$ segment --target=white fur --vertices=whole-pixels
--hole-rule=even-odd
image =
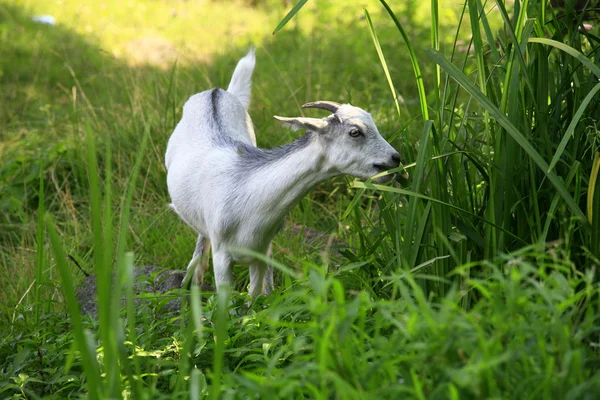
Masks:
[[[196,269],[195,282],[201,281],[207,264],[197,269],[203,254],[208,253],[209,242],[212,246],[216,288],[231,284],[233,262],[250,263],[250,292],[252,296],[269,292],[273,283],[272,268],[256,260],[240,257],[231,249],[244,248],[263,253],[269,253],[271,241],[281,226],[284,217],[301,198],[318,183],[338,175],[347,174],[367,179],[380,172],[374,165],[379,164],[389,168],[398,167],[399,155],[380,135],[370,115],[366,111],[348,104],[340,105],[335,114],[325,118],[276,118],[296,129],[302,129],[313,132],[288,147],[267,151],[252,149],[256,144],[254,132],[247,108],[250,102],[251,78],[255,63],[253,49],[237,65],[227,92],[222,90],[209,90],[192,96],[184,106],[182,118],[171,137],[166,151],[167,181],[173,208],[181,218],[199,234],[196,252],[187,269]],[[350,137],[349,132],[358,128],[362,134],[358,137]],[[392,177],[388,175],[375,180],[382,183]]]
[[[251,48],[247,55],[239,61],[238,65],[235,70],[229,85],[227,91],[235,96],[242,104],[247,111],[249,109],[251,93],[251,79],[255,64],[255,52],[253,48]]]

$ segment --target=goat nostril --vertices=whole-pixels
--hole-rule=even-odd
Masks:
[[[396,153],[391,156],[392,161],[397,165],[399,165],[401,160],[400,157],[399,153]]]

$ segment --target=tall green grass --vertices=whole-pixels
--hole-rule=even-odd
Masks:
[[[433,47],[427,54],[446,74],[444,87],[438,88],[439,78],[434,79],[429,89],[433,93],[443,92],[441,107],[431,107],[426,96],[416,58],[405,30],[391,8],[381,0],[408,48],[416,73],[422,109],[426,122],[420,141],[410,190],[356,183],[355,188],[367,187],[408,197],[406,208],[383,206],[380,219],[400,222],[389,228],[389,251],[407,270],[431,261],[425,271],[442,279],[453,269],[474,259],[492,259],[504,253],[515,251],[524,245],[559,240],[567,244],[571,257],[583,266],[591,266],[597,257],[597,225],[592,226],[589,214],[593,208],[596,173],[593,169],[594,154],[598,152],[598,111],[597,38],[582,29],[571,30],[569,18],[555,19],[543,25],[538,17],[541,7],[517,2],[511,17],[501,1],[496,8],[504,20],[503,34],[495,38],[492,34],[483,5],[476,1],[469,1],[463,12],[468,12],[472,35],[464,60],[458,66]],[[445,285],[438,282],[423,283],[430,291],[443,297]],[[432,11],[432,44],[436,39],[437,13]],[[561,40],[532,37],[535,33]],[[400,204],[402,199],[395,196],[387,199]],[[455,55],[456,43],[451,50],[451,57]]]
[[[180,87],[193,73],[175,67],[148,83],[133,72],[119,80],[129,90],[124,103],[112,86],[102,93],[102,109],[84,100],[70,116],[74,147],[63,154],[81,197],[71,225],[55,217],[69,215],[68,196],[46,191],[45,170],[38,171],[34,243],[37,251],[33,296],[12,309],[11,325],[0,336],[0,356],[3,374],[0,395],[14,397],[171,398],[540,398],[591,399],[600,389],[598,342],[600,219],[597,72],[599,39],[529,2],[516,2],[511,10],[499,1],[493,8],[476,0],[467,0],[450,46],[440,40],[440,3],[432,1],[427,58],[420,58],[406,21],[384,0],[378,12],[366,11],[365,37],[373,42],[371,61],[381,63],[378,93],[391,93],[389,124],[393,136],[406,136],[400,146],[410,177],[408,185],[376,185],[370,182],[333,183],[302,202],[292,216],[305,223],[323,219],[337,220],[349,246],[334,260],[311,253],[303,256],[297,243],[277,252],[278,288],[268,297],[249,299],[241,282],[230,296],[222,292],[202,303],[195,287],[177,315],[164,314],[161,298],[134,295],[132,249],[144,253],[144,229],[162,223],[154,243],[169,242],[184,254],[165,258],[177,266],[193,246],[193,236],[158,208],[152,218],[138,215],[154,196],[165,202],[164,173],[146,166],[162,165],[161,135],[175,124]],[[98,320],[81,315],[75,296],[76,277],[66,255],[79,254],[97,275]],[[399,100],[396,62],[409,64],[417,107],[407,107]],[[275,31],[284,36],[292,18],[302,18],[300,0]],[[490,21],[492,12],[500,13],[504,25],[496,28]],[[85,99],[93,97],[78,83],[73,91]],[[459,39],[471,31],[472,41],[462,48]],[[60,285],[51,286],[53,269],[60,274]],[[269,90],[256,83],[257,98]],[[257,105],[255,113],[265,112],[266,105]],[[129,118],[118,112],[126,104]],[[63,299],[53,299],[57,286]],[[337,201],[329,208],[319,203]],[[408,59],[396,58],[407,51]]]

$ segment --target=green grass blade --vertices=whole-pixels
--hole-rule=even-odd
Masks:
[[[359,190],[355,195],[342,215],[340,219],[344,220],[353,212],[363,199],[362,196],[364,192],[364,190]]]
[[[531,43],[539,43],[549,45],[561,50],[574,57],[575,58],[588,68],[600,79],[600,67],[597,65],[583,54],[572,47],[560,42],[554,40],[543,38],[530,38],[529,41]]]
[[[429,141],[431,137],[430,133],[433,127],[433,121],[429,120],[425,122],[419,145],[419,151],[417,155],[415,174],[413,180],[411,188],[413,193],[420,193],[425,183],[425,168],[427,164],[426,158],[428,153]],[[406,261],[409,254],[416,252],[421,243],[420,242],[412,243],[411,237],[416,239],[414,232],[414,228],[417,217],[417,211],[419,204],[419,197],[414,197],[410,198],[408,208],[406,223],[404,227],[404,235],[405,241],[403,254]],[[408,268],[414,267],[414,264],[409,264]],[[415,262],[415,258],[411,257]]]
[[[189,376],[188,372],[190,368],[190,358],[192,351],[192,347],[195,341],[194,334],[193,335],[194,327],[194,323],[188,323],[185,329],[185,334],[183,342],[183,347],[180,352],[179,369],[177,376],[176,388],[176,392],[182,392],[185,386],[186,380]]]
[[[575,129],[587,107],[597,93],[600,89],[600,83],[597,83],[592,89],[586,96],[578,109],[572,119],[552,159],[548,168],[548,172],[552,171],[554,167],[562,155],[570,139],[573,135]]]
[[[81,313],[72,281],[65,251],[60,241],[58,234],[50,216],[46,214],[46,228],[52,245],[57,267],[59,271],[61,279],[61,285],[72,326],[72,329],[76,344],[82,358],[83,367],[86,374],[88,392],[87,393],[91,399],[98,399],[103,398],[101,387],[100,369],[97,361],[94,347],[89,347],[82,321]]]
[[[431,26],[430,30],[431,36],[431,47],[439,51],[439,9],[438,0],[431,0]],[[435,69],[434,86],[435,104],[432,106],[440,110],[438,117],[441,124],[441,115],[443,115],[443,108],[440,103],[441,95],[440,91],[441,75],[441,69],[439,65],[435,65]]]
[[[485,10],[485,5],[487,4],[487,0],[483,2],[480,0],[476,0],[480,11],[480,17],[481,25],[485,33],[487,41],[489,45],[489,57],[490,61],[494,64],[499,64],[500,56],[498,50],[495,45],[495,38],[494,34],[493,29],[490,25],[487,14]]]
[[[519,62],[523,71],[527,71],[523,54],[524,48],[522,49],[526,43],[526,41],[523,43],[523,32],[528,32],[525,28],[526,7],[528,2],[524,2],[524,8],[521,8],[516,24],[516,33],[513,29],[511,20],[506,10],[504,2],[497,0],[496,2],[501,15],[504,21],[506,30],[513,43],[512,50],[510,54],[509,60],[505,68],[507,72],[507,75],[505,80],[505,93],[509,92],[508,88],[511,88],[506,83],[510,81],[510,75],[513,71],[512,66],[516,58]],[[519,76],[519,78],[523,78],[530,93],[533,98],[536,97],[532,94],[534,93],[533,86],[529,78],[529,74],[525,73]],[[501,109],[506,111],[506,96],[503,96]]]
[[[548,172],[548,164],[526,138],[514,127],[503,113],[456,67],[443,57],[444,56],[440,53],[432,49],[428,51],[428,55],[437,63],[490,113],[494,118],[531,158],[546,175],[563,199],[568,207],[575,216],[579,218],[585,228],[589,228],[584,213],[569,193],[567,189],[560,179],[552,172]]]
[[[215,327],[215,346],[213,362],[212,390],[212,394],[211,398],[214,400],[220,399],[221,393],[221,377],[223,369],[225,344],[228,328],[228,288],[218,288],[220,289],[217,294],[217,303]]]
[[[172,106],[176,97],[176,82],[176,74],[178,71],[178,60],[174,60],[169,77],[168,87],[165,96],[164,101],[165,105],[163,117],[163,130],[167,131],[171,128],[168,124],[168,114],[170,106]],[[175,117],[175,114],[172,115]]]
[[[547,242],[547,237],[550,230],[551,224],[556,212],[560,198],[560,195],[556,194],[547,210],[545,226],[540,239],[541,244]],[[572,166],[570,171],[565,179],[565,184],[570,185],[573,179],[576,175],[580,166]]]
[[[449,121],[448,126],[452,128],[453,124],[452,121],[454,120],[456,113],[456,104],[458,100],[458,91],[455,91],[453,97],[452,94],[451,85],[449,85],[450,77],[446,74],[444,78],[444,85],[441,104],[444,105],[440,110],[439,121]],[[464,2],[455,31],[450,59],[452,62],[457,51],[457,46],[467,7],[467,2]],[[448,119],[444,118],[446,112],[447,102],[447,98],[451,98],[449,110],[450,115]],[[463,69],[468,57],[468,51],[464,58]],[[455,132],[451,129],[449,133],[450,135]]]
[[[110,140],[105,142],[104,179],[103,182],[104,205],[101,211],[103,221],[102,226],[102,250],[104,253],[103,259],[105,263],[104,270],[108,277],[108,282],[112,290],[107,300],[110,305],[107,318],[109,322],[108,327],[103,329],[104,333],[108,333],[108,337],[105,336],[102,343],[106,357],[104,361],[104,370],[106,374],[106,380],[109,388],[108,392],[111,398],[116,398],[121,391],[120,385],[121,381],[120,377],[121,365],[126,366],[123,362],[119,363],[119,342],[118,333],[123,331],[119,320],[119,314],[121,294],[121,285],[113,281],[112,271],[113,265],[113,230],[112,189],[112,152]]]
[[[376,33],[370,16],[368,11],[365,7],[364,11],[369,28],[370,33],[380,61],[381,65],[383,69],[391,91],[397,111],[399,118],[401,113],[397,94],[391,77],[389,71],[387,64]]]
[[[149,128],[146,126],[135,162],[127,183],[124,196],[122,198],[120,226],[118,232],[118,242],[116,254],[116,265],[114,282],[112,286],[110,313],[110,324],[111,340],[117,350],[121,344],[122,339],[116,336],[116,332],[122,332],[121,320],[119,318],[121,306],[121,291],[124,284],[129,283],[128,275],[133,268],[133,260],[132,255],[125,252],[129,227],[129,219],[132,200],[136,182],[138,177],[142,162],[146,155],[146,149],[149,136]],[[112,232],[112,216],[110,199],[106,199],[105,219],[106,221],[104,226],[105,232],[109,231]],[[105,260],[112,260],[112,234],[105,233],[105,249],[110,249],[110,253],[106,253]],[[118,389],[119,384],[118,382],[120,367],[118,363],[116,363],[110,367],[113,373],[108,376],[118,381],[112,384]],[[110,170],[107,166],[107,183],[105,186],[106,197],[110,197]],[[132,376],[127,359],[121,361],[121,365],[128,370],[128,376]],[[130,383],[139,391],[139,383],[135,382]],[[129,333],[135,336],[135,329]],[[121,352],[122,357],[128,355]],[[136,365],[136,373],[139,366],[140,365]]]
[[[385,0],[380,0],[380,1],[394,22],[402,37],[407,47],[417,83],[422,115],[424,121],[429,120],[428,104],[424,85],[423,78],[417,58],[407,34],[398,19]]]
[[[106,147],[104,165],[105,163],[103,192],[104,196],[104,207],[102,211],[103,217],[103,243],[104,259],[109,270],[112,266],[113,252],[113,229],[112,190],[112,150],[110,141],[106,141],[105,145]]]
[[[191,285],[190,301],[191,309],[191,316],[195,327],[198,343],[202,343],[203,334],[202,311],[202,306],[201,301],[200,290],[198,285]]]
[[[600,259],[600,184],[598,184],[598,179],[600,172],[600,152],[595,153],[594,161],[590,178],[590,182],[588,190],[587,203],[588,218],[592,227],[592,234],[590,240],[590,249],[596,258]]]
[[[201,398],[202,391],[203,387],[207,382],[201,382],[201,377],[203,378],[201,371],[195,367],[191,370],[189,381],[190,381],[189,386],[189,400],[196,400]]]
[[[135,186],[140,170],[143,161],[146,156],[146,151],[150,130],[148,125],[146,125],[142,139],[136,159],[127,183],[125,193],[122,199],[120,223],[118,239],[118,243],[116,256],[117,260],[117,273],[116,273],[118,285],[123,284],[123,275],[127,243],[127,238],[129,230],[129,226],[131,207]],[[112,311],[117,312],[121,302],[117,301],[112,305],[118,307]]]
[[[124,268],[126,297],[127,317],[127,322],[129,333],[128,340],[131,341],[132,352],[131,356],[135,370],[134,380],[131,383],[135,397],[136,398],[144,398],[141,380],[142,370],[137,352],[137,343],[135,311],[134,294],[134,260],[133,253],[128,252],[125,256]]]
[[[295,279],[299,279],[300,275],[290,268],[283,264],[273,259],[268,257],[264,254],[247,249],[237,248],[230,248],[230,252],[234,253],[249,256],[271,265],[285,274],[290,276]]]
[[[113,289],[111,273],[112,269],[112,259],[106,259],[104,230],[102,224],[102,200],[96,151],[95,134],[88,123],[86,129],[88,172],[90,195],[90,214],[91,218],[94,248],[94,267],[96,274],[96,295],[101,343],[104,349],[104,365],[108,380],[108,396],[113,397],[118,397],[118,352],[113,319],[111,315],[111,298]],[[106,227],[107,230],[113,227]]]
[[[109,297],[110,289],[110,270],[105,271],[104,252],[104,237],[102,233],[102,207],[96,150],[96,145],[91,126],[87,125],[86,130],[87,148],[88,176],[90,192],[90,211],[92,230],[94,237],[94,263],[95,273],[97,274],[99,310],[102,319],[108,310],[105,306],[105,299]]]
[[[44,276],[43,272],[44,268],[44,237],[45,225],[44,216],[45,212],[44,197],[44,184],[42,170],[41,168],[40,173],[38,197],[37,233],[36,242],[36,259],[35,292],[34,296],[35,300],[36,318],[36,324],[39,325],[44,287]]]
[[[424,234],[430,218],[432,206],[432,202],[429,202],[419,216],[419,219],[414,236],[414,243],[419,244],[423,243]],[[418,246],[413,245],[413,249],[410,253],[410,259],[409,264],[412,269],[416,265],[420,252]]]
[[[275,34],[283,28],[294,16],[307,2],[309,0],[300,0],[288,13],[283,19],[277,26],[273,32],[273,36]]]
[[[479,21],[480,17],[480,12],[478,7],[479,3],[477,0],[467,0],[471,25],[473,46],[474,46],[474,51],[477,67],[477,75],[479,82],[481,91],[487,96],[487,88],[485,72],[485,61],[484,57],[485,51],[483,47],[483,42],[481,34]]]
[[[534,223],[530,224],[532,231],[536,238],[540,237],[542,233],[541,219],[540,208],[538,190],[531,190],[531,199],[530,206],[532,210],[532,215]],[[532,187],[538,187],[536,180],[535,167],[532,163],[528,163],[529,175],[529,179]]]
[[[595,189],[598,184],[598,179],[600,172],[600,153],[597,152],[594,157],[594,161],[591,172],[587,197],[587,212],[590,224],[592,222],[593,214],[594,194],[596,191]],[[600,210],[596,209],[597,210],[596,214],[600,214]]]

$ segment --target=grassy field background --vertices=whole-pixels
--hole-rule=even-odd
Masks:
[[[48,180],[46,186],[49,209],[60,214],[58,219],[76,259],[90,258],[90,229],[87,211],[86,160],[79,147],[85,123],[92,125],[100,147],[109,141],[115,151],[115,186],[124,187],[142,136],[142,121],[152,124],[151,145],[143,165],[144,183],[134,195],[131,248],[138,258],[136,264],[153,264],[173,268],[185,266],[195,238],[166,207],[168,203],[163,157],[169,135],[180,115],[182,105],[190,95],[208,88],[227,85],[236,62],[252,44],[258,48],[258,62],[253,91],[252,115],[260,146],[272,147],[291,141],[296,135],[276,125],[272,115],[296,116],[305,113],[299,106],[314,99],[329,99],[356,104],[371,111],[385,137],[396,137],[395,146],[413,147],[421,128],[410,120],[419,111],[417,90],[412,80],[402,79],[412,73],[408,61],[395,63],[390,72],[398,83],[398,91],[404,100],[402,119],[398,118],[369,35],[361,5],[310,3],[305,17],[274,37],[271,32],[287,9],[281,1],[251,7],[242,2],[131,2],[120,8],[120,2],[35,2],[18,5],[3,4],[2,38],[3,58],[1,69],[4,99],[0,112],[3,159],[8,161],[3,171],[2,206],[4,213],[3,257],[19,260],[22,272],[15,283],[10,267],[1,271],[2,281],[8,284],[3,303],[14,303],[30,284],[35,270],[34,237],[40,170]],[[353,195],[346,191],[345,178],[327,184],[306,200],[288,225],[303,224],[334,235],[346,230],[339,217],[347,204],[342,199]],[[31,22],[32,15],[52,14],[58,22],[54,27]],[[393,28],[388,20],[381,18],[380,37],[391,36]],[[423,22],[428,9],[418,6],[413,18]],[[417,41],[426,42],[428,33],[425,27],[414,34]],[[383,48],[393,54],[394,40],[382,41]],[[446,21],[457,21],[457,9],[449,10]],[[295,240],[280,246],[303,246]],[[432,75],[431,65],[423,73]],[[374,10],[383,16],[381,6]],[[164,241],[166,231],[172,237]],[[409,150],[404,160],[412,158]]]
[[[293,5],[288,1],[144,1],[4,0],[0,2],[0,334],[1,396],[13,398],[64,397],[205,398],[592,398],[600,390],[598,317],[600,310],[597,269],[600,265],[599,102],[599,28],[583,29],[584,13],[554,9],[543,2],[389,2],[371,0],[360,2],[310,0],[276,36],[271,33]],[[274,147],[291,141],[297,134],[281,128],[271,116],[312,115],[299,106],[314,99],[348,102],[371,111],[381,133],[400,151],[411,177],[408,183],[381,187],[344,177],[320,185],[293,210],[275,241],[276,292],[247,303],[247,269],[236,268],[236,290],[231,297],[213,295],[202,307],[195,290],[179,316],[161,312],[170,297],[151,297],[133,305],[132,266],[150,265],[183,270],[194,248],[195,236],[169,209],[163,157],[167,141],[189,96],[208,88],[227,85],[235,64],[251,44],[258,49],[251,112],[260,147]],[[75,264],[99,275],[99,319],[80,316],[70,288],[85,277]],[[56,25],[38,24],[31,17],[48,14],[56,18]],[[111,270],[123,278],[118,285],[109,283]],[[120,310],[119,295],[127,297],[127,310]],[[377,46],[387,61],[382,66]]]

